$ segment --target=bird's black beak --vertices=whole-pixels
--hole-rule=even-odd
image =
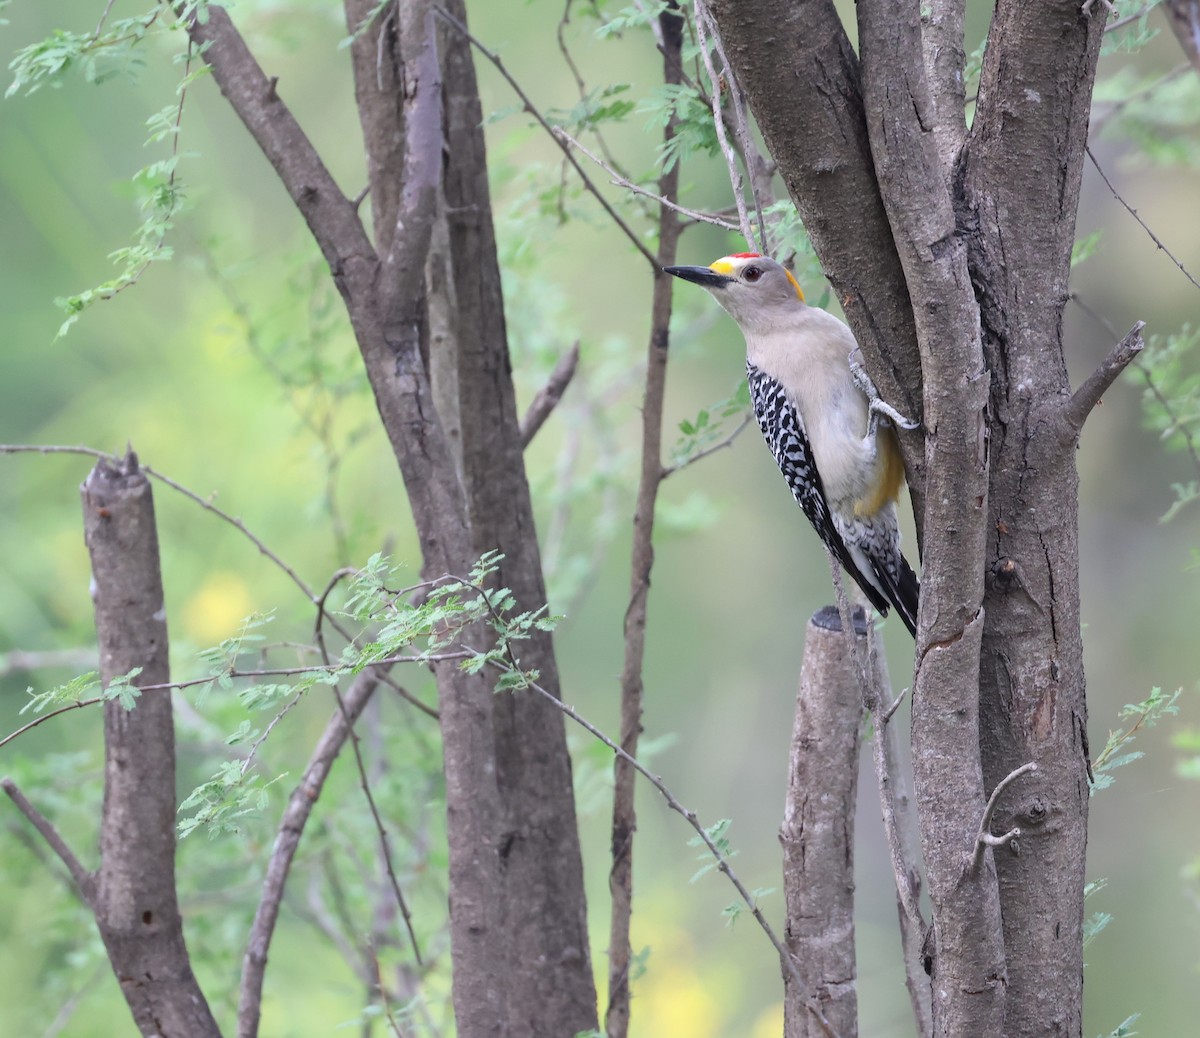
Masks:
[[[721,274],[708,267],[682,265],[663,267],[664,272],[666,273],[709,289],[723,288],[736,279],[727,275]]]

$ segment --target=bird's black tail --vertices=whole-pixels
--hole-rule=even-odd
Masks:
[[[886,589],[888,597],[911,634],[915,637],[920,588],[919,580],[906,559],[901,556],[899,577],[894,583],[888,582]]]

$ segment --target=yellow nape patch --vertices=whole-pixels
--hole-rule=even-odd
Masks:
[[[795,289],[797,296],[802,303],[806,300],[803,292],[797,281],[790,271],[785,268],[784,272]]]
[[[855,514],[861,516],[872,516],[876,514],[889,503],[897,500],[904,477],[904,468],[895,429],[882,430],[879,436],[880,465],[878,481],[870,495],[857,501],[854,508]]]

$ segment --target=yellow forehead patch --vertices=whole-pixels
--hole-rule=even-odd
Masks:
[[[735,262],[735,260],[743,260],[749,257],[722,257],[709,265],[709,269],[717,273],[729,276],[735,275],[740,266],[745,264]],[[805,302],[804,293],[792,273],[784,268],[784,273],[794,288],[800,301]]]

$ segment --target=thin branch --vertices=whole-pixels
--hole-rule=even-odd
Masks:
[[[332,673],[343,669],[342,665],[330,663],[304,666],[242,670],[233,668],[202,677],[163,683],[139,685],[139,690],[146,691],[160,689],[181,689],[202,685],[222,677],[235,679]],[[363,668],[386,667],[406,663],[428,664],[469,658],[472,654],[465,651],[456,651],[441,653],[391,656],[361,664]]]
[[[52,454],[75,454],[98,459],[117,461],[117,456],[112,453],[81,445],[47,445],[25,444],[0,444],[0,454],[40,453],[45,455]]]
[[[209,500],[147,465],[142,464],[142,469],[149,475],[170,487],[237,529],[254,544],[261,554],[269,559],[290,578],[310,602],[315,602],[314,593],[307,583],[297,574],[295,570],[265,544],[259,537],[252,533],[241,519],[233,516],[218,507]]]
[[[729,435],[717,443],[689,457],[682,462],[676,465],[665,467],[662,472],[662,480],[722,450],[731,447],[733,443],[750,424],[753,416],[747,414]]]
[[[94,876],[83,866],[54,826],[24,795],[13,780],[7,776],[0,781],[0,786],[39,833],[65,866],[73,879],[85,904],[91,906],[95,885]]]
[[[1120,204],[1128,211],[1145,231],[1158,248],[1165,253],[1195,287],[1200,289],[1200,283],[1192,275],[1182,263],[1163,243],[1140,216],[1136,210],[1122,197],[1097,161],[1089,145],[1086,149],[1086,153],[1107,187]]]
[[[356,720],[375,691],[378,679],[365,672],[354,681],[328,723],[311,756],[303,777],[291,795],[281,818],[272,852],[268,861],[261,894],[247,942],[239,995],[238,1034],[242,1038],[257,1034],[268,950],[274,931],[290,868],[306,824],[320,796],[329,773]]]
[[[350,567],[342,567],[335,571],[328,580],[325,587],[315,601],[317,615],[314,624],[314,639],[322,656],[326,663],[330,662],[328,653],[324,638],[323,621],[326,615],[326,602],[329,596],[344,577],[356,575],[359,571]]]
[[[1134,367],[1142,377],[1146,384],[1147,390],[1171,420],[1175,430],[1184,438],[1185,446],[1196,469],[1200,472],[1200,449],[1188,424],[1175,414],[1172,403],[1155,382],[1151,371],[1143,363],[1135,362]],[[1073,292],[1069,298],[1089,317],[1114,338],[1117,334],[1116,330],[1110,322]]]
[[[1138,21],[1147,14],[1153,5],[1151,4],[1145,4],[1139,10],[1124,17],[1111,22],[1106,25],[1104,30],[1106,34],[1112,33],[1124,28],[1130,24]],[[1084,14],[1088,13],[1089,4],[1085,4],[1083,8]],[[1113,9],[1109,6],[1110,13]]]
[[[62,1033],[86,996],[90,995],[105,977],[107,970],[103,965],[94,970],[83,982],[60,1006],[54,1017],[42,1033],[41,1038],[55,1038]]]
[[[628,603],[623,620],[623,656],[620,680],[620,734],[622,749],[631,757],[636,755],[642,726],[647,608],[654,557],[653,534],[657,498],[662,482],[662,449],[664,405],[673,303],[672,279],[660,269],[674,263],[681,230],[680,221],[668,206],[658,207],[658,249],[652,293],[642,410],[640,467],[633,519]],[[623,757],[614,761],[611,836],[608,1001],[603,1021],[608,1038],[626,1038],[630,1016],[631,927],[633,908],[633,849],[637,823],[635,771]],[[655,19],[661,31],[662,74],[665,85],[678,85],[681,79],[684,19],[674,3]],[[657,192],[666,199],[678,198],[680,167],[677,162],[662,169]],[[664,147],[670,145],[677,133],[677,118],[671,113],[661,135]]]
[[[358,736],[351,721],[340,692],[334,687],[334,694],[344,715],[360,779],[360,783],[378,834],[386,873],[405,924],[417,965],[423,965],[423,960],[413,926],[411,914],[395,873],[390,845],[385,827],[371,790]]]
[[[1136,368],[1146,383],[1148,390],[1154,397],[1158,404],[1170,418],[1174,425],[1174,429],[1183,436],[1186,448],[1195,468],[1200,472],[1200,455],[1195,436],[1187,423],[1183,421],[1175,414],[1171,400],[1166,396],[1154,381],[1151,371],[1142,364],[1135,364]]]
[[[78,701],[46,713],[12,732],[0,740],[0,748],[30,730],[55,717],[73,710],[105,702],[105,697],[102,696]]]
[[[565,0],[563,13],[557,26],[556,34],[559,50],[575,81],[577,92],[581,103],[586,103],[588,99],[587,85],[567,43],[566,31],[570,23],[571,8],[574,0]],[[616,167],[617,161],[610,148],[604,135],[599,126],[592,126],[592,131],[609,167]],[[659,32],[659,43],[661,47],[661,33]],[[653,28],[658,29],[656,21]]]
[[[741,233],[746,242],[759,252],[766,247],[765,242],[760,244],[752,229],[744,198],[744,183],[735,150],[728,140],[723,119],[721,79],[715,68],[709,48],[710,35],[715,35],[716,29],[706,6],[701,0],[695,0],[695,23],[699,41],[701,55],[712,86],[711,102],[713,113],[713,123],[719,145],[724,156],[731,185],[738,212]]]
[[[1021,834],[1020,830],[1015,828],[1000,836],[995,836],[989,831],[1000,796],[1013,782],[1024,774],[1035,772],[1039,769],[1036,762],[1028,762],[1012,771],[999,782],[991,794],[981,818],[971,863],[971,871],[977,871],[980,867],[987,847],[1002,846]]]
[[[556,135],[555,129],[535,105],[506,67],[498,54],[487,47],[458,19],[443,7],[435,5],[434,9],[441,18],[463,35],[480,54],[495,67],[521,101],[524,109],[558,145],[580,178],[585,188],[594,196],[606,213],[634,246],[651,265],[657,271],[658,260],[602,194],[572,153],[569,146]]]
[[[578,364],[580,348],[580,343],[577,339],[565,354],[557,362],[546,383],[535,396],[521,422],[521,448],[527,447],[559,402],[574,377]]]
[[[1072,437],[1077,437],[1090,413],[1099,402],[1102,395],[1131,362],[1141,353],[1145,345],[1142,333],[1145,326],[1145,321],[1137,321],[1130,330],[1113,348],[1105,359],[1077,389],[1063,408],[1063,416]]]
[[[692,209],[681,205],[628,179],[561,127],[554,127],[552,132],[559,138],[578,150],[610,176],[611,183],[651,200],[658,204],[698,222],[706,223],[728,231],[740,231],[739,226],[712,214]]]
[[[772,200],[770,183],[771,179],[771,168],[756,146],[751,133],[748,103],[735,70],[725,53],[724,45],[714,19],[706,4],[701,1],[696,4],[698,32],[701,10],[722,68],[722,82],[730,98],[735,133],[743,164],[748,176],[759,232],[759,245],[762,251],[768,252],[770,248],[764,211],[764,198]]]

